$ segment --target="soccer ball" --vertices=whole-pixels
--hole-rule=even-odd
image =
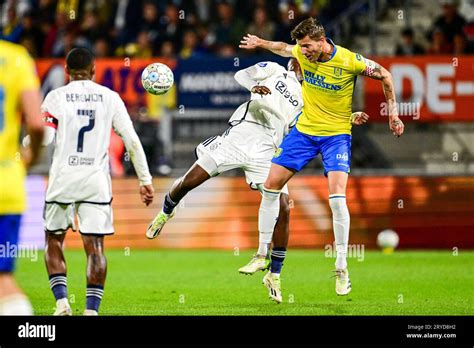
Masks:
[[[392,253],[398,245],[399,243],[399,237],[398,235],[395,231],[388,229],[380,232],[377,236],[377,245],[381,248],[384,253]]]
[[[170,68],[166,65],[161,63],[152,63],[145,68],[142,73],[141,77],[141,81],[144,88],[148,93],[155,95],[161,95],[166,93],[172,86],[174,82],[174,77],[173,73]]]

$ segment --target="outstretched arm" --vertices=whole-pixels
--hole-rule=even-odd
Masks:
[[[268,41],[260,38],[254,35],[248,34],[241,40],[241,45],[238,47],[245,49],[249,49],[262,48],[270,51],[275,54],[285,57],[293,57],[292,50],[294,46],[283,42]]]
[[[399,119],[397,106],[392,77],[391,73],[386,69],[379,64],[366,58],[367,68],[360,74],[377,80],[380,80],[382,83],[383,89],[386,101],[388,106],[389,118],[389,126],[394,135],[398,136],[398,137],[402,135],[404,130],[404,126],[403,122]]]

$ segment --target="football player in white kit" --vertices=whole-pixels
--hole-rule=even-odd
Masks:
[[[162,210],[151,223],[146,233],[147,238],[152,239],[158,237],[165,223],[176,214],[174,209],[188,192],[202,184],[210,178],[232,169],[241,168],[245,173],[247,183],[254,189],[258,189],[262,194],[262,199],[273,192],[263,192],[263,185],[268,175],[272,158],[280,143],[300,114],[303,103],[301,92],[301,70],[295,58],[288,62],[288,70],[275,62],[262,62],[237,72],[235,76],[236,81],[251,92],[251,100],[238,107],[229,120],[230,127],[222,136],[214,136],[199,144],[196,150],[197,160],[184,176],[176,180],[165,197]],[[269,291],[269,296],[277,302],[282,302],[279,276],[286,253],[288,241],[289,207],[288,189],[285,185],[280,196],[280,208],[275,211],[259,210],[259,216],[271,216],[271,220],[259,218],[259,247],[257,252],[247,265],[239,269],[239,273],[250,274],[270,267],[270,271],[265,276],[263,282]],[[360,113],[353,122],[360,125],[366,121],[367,114]],[[266,260],[269,245],[273,241],[270,266]],[[267,225],[261,222],[273,221]]]
[[[112,197],[108,150],[112,127],[121,137],[131,158],[138,177],[140,186],[139,191],[142,201],[148,206],[153,200],[154,190],[144,151],[123,102],[117,93],[92,81],[95,72],[94,57],[88,49],[77,48],[70,51],[66,59],[66,71],[70,76],[70,83],[48,93],[42,105],[43,118],[47,129],[44,146],[54,141],[54,154],[49,176],[44,213],[44,227],[46,235],[45,259],[51,288],[56,300],[56,308],[55,315],[72,315],[67,296],[66,264],[63,252],[63,242],[68,228],[76,229],[74,217],[78,215],[78,228],[81,233],[87,257],[87,282],[85,315],[97,315],[104,289],[107,265],[104,253],[104,236],[114,234],[111,203]]]

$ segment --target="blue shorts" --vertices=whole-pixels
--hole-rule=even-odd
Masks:
[[[10,273],[13,272],[14,266],[15,256],[18,252],[18,242],[20,223],[21,219],[21,215],[0,215],[0,272],[6,272]]]
[[[342,134],[331,136],[313,136],[302,133],[294,126],[287,136],[286,136],[272,159],[272,163],[280,165],[292,170],[299,171],[321,152],[324,168],[324,173],[327,177],[327,173],[331,171],[340,171],[350,173],[351,145],[352,136],[347,134]]]

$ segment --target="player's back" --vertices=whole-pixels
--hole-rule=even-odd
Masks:
[[[119,103],[123,103],[117,93],[90,80],[77,80],[71,82],[67,85],[51,91],[47,96],[43,104],[44,118],[48,124],[57,127],[54,152],[46,200],[64,203],[81,202],[108,203],[111,199],[111,186],[108,151],[113,120]]]
[[[261,64],[269,64],[273,65],[272,72],[268,77],[260,81],[260,85],[268,87],[270,89],[271,93],[265,96],[253,94],[251,99],[257,103],[254,104],[261,106],[266,111],[271,110],[273,115],[277,116],[286,121],[293,121],[294,116],[299,113],[303,105],[302,101],[301,86],[294,73],[295,72],[288,71],[277,63],[270,62],[268,63],[258,63]]]
[[[253,93],[251,98],[252,102],[249,107],[249,111],[254,115],[261,115],[262,119],[259,123],[272,125],[270,126],[276,130],[276,142],[279,144],[288,130],[288,126],[293,123],[301,111],[303,104],[301,89],[301,85],[296,77],[295,73],[287,70],[279,64],[271,62],[265,62],[257,64],[264,68],[269,67],[269,76],[259,82],[259,85],[264,86],[270,89],[271,93],[264,96]]]
[[[19,138],[21,127],[21,115],[18,108],[21,101],[21,95],[23,91],[38,89],[39,83],[33,61],[29,56],[26,50],[21,46],[0,40],[0,179],[0,214],[14,214],[21,213],[24,209],[26,204],[24,184],[24,179],[26,172],[23,163],[19,154]]]

